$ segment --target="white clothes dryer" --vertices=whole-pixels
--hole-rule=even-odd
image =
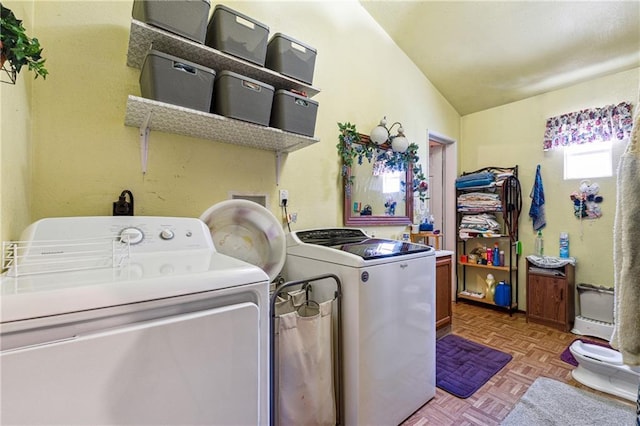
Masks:
[[[287,238],[287,257],[284,270],[287,280],[299,280],[318,275],[330,273],[339,277],[342,283],[343,307],[342,311],[344,372],[344,424],[348,426],[363,425],[392,425],[399,424],[435,396],[435,251],[429,246],[400,241],[371,238],[360,229],[350,228],[332,228],[291,232]],[[317,285],[313,293],[332,287]],[[320,295],[329,300],[334,294]]]
[[[268,423],[268,276],[260,268],[216,252],[208,227],[198,219],[185,218],[121,216],[117,217],[84,217],[44,219],[33,224],[23,234],[25,241],[14,246],[9,255],[11,267],[1,278],[0,368],[2,372],[0,424],[178,424],[259,425]],[[101,250],[93,250],[93,240],[104,238],[119,250],[124,246],[127,255],[120,265],[105,265]]]

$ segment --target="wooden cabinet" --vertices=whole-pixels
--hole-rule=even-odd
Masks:
[[[438,337],[450,332],[452,312],[452,283],[451,279],[452,267],[452,258],[450,254],[436,258],[436,328]]]
[[[431,245],[436,251],[440,250],[440,243],[443,237],[443,234],[438,232],[439,233],[421,231],[417,233],[411,233],[410,235],[411,241],[415,243],[419,243],[427,245]],[[430,244],[432,238],[434,245]]]
[[[527,258],[527,321],[547,325],[567,332],[571,330],[574,318],[574,265],[568,264],[560,267],[546,268],[539,268]]]

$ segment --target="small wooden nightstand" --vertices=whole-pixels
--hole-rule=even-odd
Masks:
[[[547,325],[567,332],[571,330],[574,319],[574,304],[575,278],[574,267],[571,263],[559,267],[537,268],[527,258],[527,321]]]
[[[444,235],[440,233],[436,234],[432,232],[422,231],[424,232],[411,233],[411,241],[415,243],[424,243],[425,245],[429,245],[429,238],[434,238],[434,245],[432,245],[436,251],[440,249],[440,243],[442,236]]]

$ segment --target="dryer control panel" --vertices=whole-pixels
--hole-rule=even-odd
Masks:
[[[154,253],[168,251],[199,250],[203,249],[214,250],[210,232],[205,223],[196,218],[149,216],[91,216],[84,217],[48,218],[37,221],[25,229],[21,237],[21,241],[62,241],[66,242],[87,240],[94,238],[112,238],[130,242],[132,254],[141,253]]]

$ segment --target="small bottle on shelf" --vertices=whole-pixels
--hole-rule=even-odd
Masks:
[[[499,244],[496,242],[494,245],[492,258],[494,267],[495,266],[504,266],[503,262],[501,261],[500,256]]]
[[[559,247],[559,252],[560,258],[568,258],[569,256],[569,238],[567,233],[565,232],[561,232],[560,234]]]
[[[535,242],[535,254],[538,256],[543,256],[544,251],[543,242],[543,238],[541,230],[538,230],[538,231]]]

